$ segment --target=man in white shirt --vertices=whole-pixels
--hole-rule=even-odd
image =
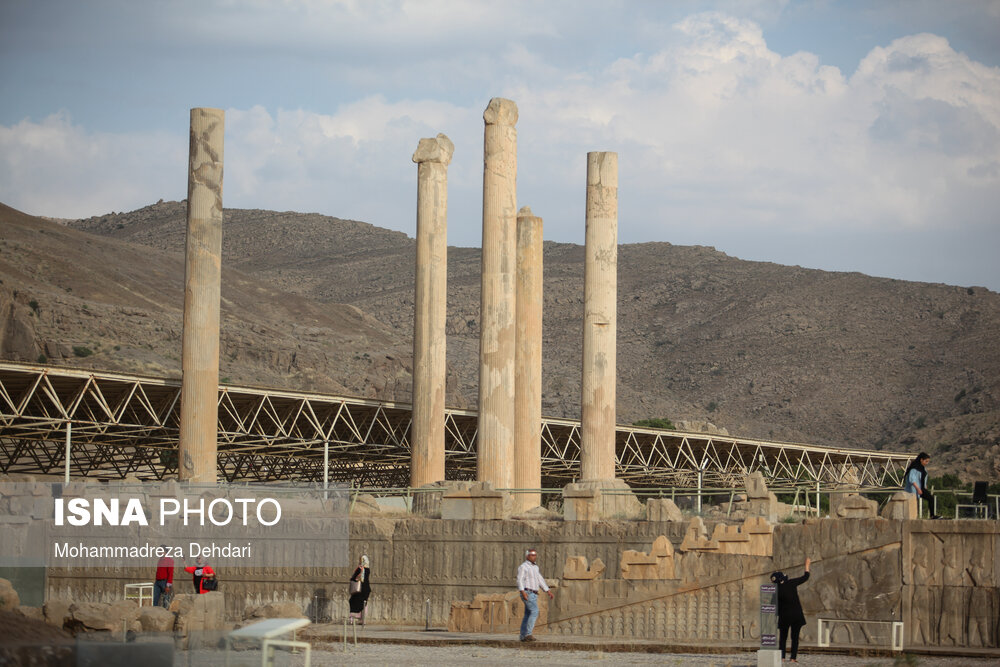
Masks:
[[[536,549],[527,549],[525,556],[526,560],[519,566],[517,573],[517,583],[520,595],[525,604],[525,611],[520,630],[520,641],[529,642],[535,641],[532,632],[539,613],[538,608],[538,591],[542,590],[546,592],[551,600],[554,597],[536,564],[537,556]]]

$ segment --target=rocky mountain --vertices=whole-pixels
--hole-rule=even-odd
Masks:
[[[181,334],[183,314],[183,255],[87,233],[52,222],[28,216],[0,204],[0,358],[51,363],[160,376],[180,376]],[[321,304],[261,281],[241,271],[223,267],[220,376],[233,383],[284,387],[373,396],[400,391],[403,384],[409,387],[408,347],[398,334],[355,307],[341,304]]]
[[[739,260],[710,248],[647,243],[619,247],[618,414],[621,423],[651,417],[712,422],[738,435],[840,446],[932,451],[936,469],[995,479],[1000,473],[1000,348],[995,341],[1000,319],[1000,295],[984,288],[908,282]],[[409,401],[415,243],[408,236],[362,223],[314,214],[226,209],[223,238],[224,288],[223,374],[235,382],[338,391]],[[145,368],[145,372],[178,372],[185,203],[161,202],[139,210],[58,224],[3,210],[0,267],[5,319],[35,344],[12,353],[6,333],[1,353],[31,360],[39,352],[61,359],[73,345],[100,342],[100,353],[82,360],[102,367]],[[545,247],[543,413],[578,418],[582,327],[583,247],[549,242]],[[450,405],[474,407],[476,401],[480,250],[449,247],[448,360]],[[122,318],[117,309],[134,309],[148,323],[136,341],[133,323],[120,327],[91,320],[95,308]],[[49,267],[41,275],[29,266]]]

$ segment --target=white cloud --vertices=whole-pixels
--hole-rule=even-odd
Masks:
[[[450,170],[449,235],[454,244],[477,245],[480,233],[482,117],[488,98],[455,100],[439,91],[479,75],[489,93],[513,98],[519,105],[519,200],[545,219],[547,239],[582,241],[585,153],[594,149],[619,151],[622,241],[658,240],[726,246],[725,239],[750,236],[779,239],[782,234],[832,236],[843,230],[930,234],[995,227],[1000,198],[1000,70],[971,60],[938,35],[916,34],[873,49],[853,73],[844,73],[805,51],[783,56],[770,49],[759,23],[721,13],[696,14],[681,21],[652,49],[627,57],[609,57],[600,69],[547,59],[545,42],[531,36],[557,33],[559,7],[544,13],[494,57],[490,49],[507,39],[496,36],[521,23],[486,3],[448,3],[449,13],[401,0],[390,4],[291,2],[290,6],[317,19],[299,30],[321,32],[325,21],[340,20],[346,48],[370,38],[380,43],[400,37],[400,52],[426,42],[430,55],[416,49],[412,60],[384,65],[376,59],[344,67],[348,76],[386,86],[386,95],[362,93],[325,113],[275,104],[227,110],[225,194],[226,206],[312,210],[413,232],[415,167],[409,160],[419,138],[445,132],[457,148]],[[187,127],[170,134],[100,134],[72,124],[66,114],[0,128],[0,199],[30,212],[56,216],[87,215],[184,195]],[[413,84],[400,96],[393,82],[427,75],[428,62],[436,68],[423,93]],[[459,57],[447,57],[447,39],[460,41]],[[243,21],[260,21],[252,12]]]
[[[184,198],[186,189],[187,148],[184,135],[170,136],[164,133],[92,133],[73,123],[67,113],[61,112],[36,122],[27,119],[8,127],[0,126],[0,200],[27,213],[57,217],[84,217],[146,205],[162,197]]]

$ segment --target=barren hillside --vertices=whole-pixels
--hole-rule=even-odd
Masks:
[[[917,283],[743,261],[708,248],[651,243],[619,247],[619,422],[652,417],[714,422],[734,434],[845,446],[940,451],[935,467],[983,476],[984,468],[1000,474],[1000,347],[994,342],[1000,321],[1000,295],[982,288]],[[228,322],[222,371],[236,381],[304,388],[341,386],[355,393],[408,400],[415,241],[400,233],[316,214],[226,209],[223,239]],[[34,319],[36,341],[79,341],[108,325],[91,321],[83,308],[120,309],[138,293],[159,305],[129,305],[146,313],[170,310],[170,337],[150,329],[144,355],[174,373],[179,355],[180,289],[185,210],[183,202],[162,202],[136,211],[70,222],[68,230],[52,223],[31,235],[6,221],[14,212],[3,212],[2,288],[18,291],[22,317],[29,297],[44,304]],[[550,416],[579,416],[583,248],[574,244],[545,244],[543,411]],[[478,341],[479,249],[449,248],[449,404],[475,406]],[[9,259],[8,243],[29,249],[31,258]],[[40,283],[26,267],[38,263],[52,267]],[[357,318],[340,328],[327,319],[340,312]],[[29,293],[45,288],[54,301],[50,304]],[[114,361],[106,352],[107,340],[96,366]],[[113,291],[99,286],[110,280],[121,284]],[[351,335],[356,323],[372,333]],[[155,268],[163,272],[154,280],[144,276]],[[135,328],[130,324],[114,336],[124,336]],[[172,292],[169,309],[161,291]],[[37,227],[45,222],[21,216]]]

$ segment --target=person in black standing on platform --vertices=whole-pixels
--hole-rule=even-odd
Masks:
[[[361,625],[365,625],[365,613],[369,596],[371,592],[370,579],[371,573],[368,555],[362,555],[359,564],[350,580],[351,584],[349,601],[350,609],[350,618],[352,623],[357,622]]]
[[[798,586],[809,580],[811,559],[807,557],[805,561],[805,573],[799,578],[791,579],[781,571],[775,571],[770,578],[771,582],[777,584],[779,638],[782,660],[786,657],[786,641],[791,630],[791,644],[790,661],[797,663],[797,656],[800,630],[805,624],[805,619],[797,591]]]
[[[928,511],[932,519],[939,519],[942,517],[934,513],[934,500],[932,494],[927,488],[927,474],[925,465],[930,462],[930,456],[925,452],[921,452],[909,465],[904,474],[904,490],[917,496],[918,507],[921,498],[927,503]]]

